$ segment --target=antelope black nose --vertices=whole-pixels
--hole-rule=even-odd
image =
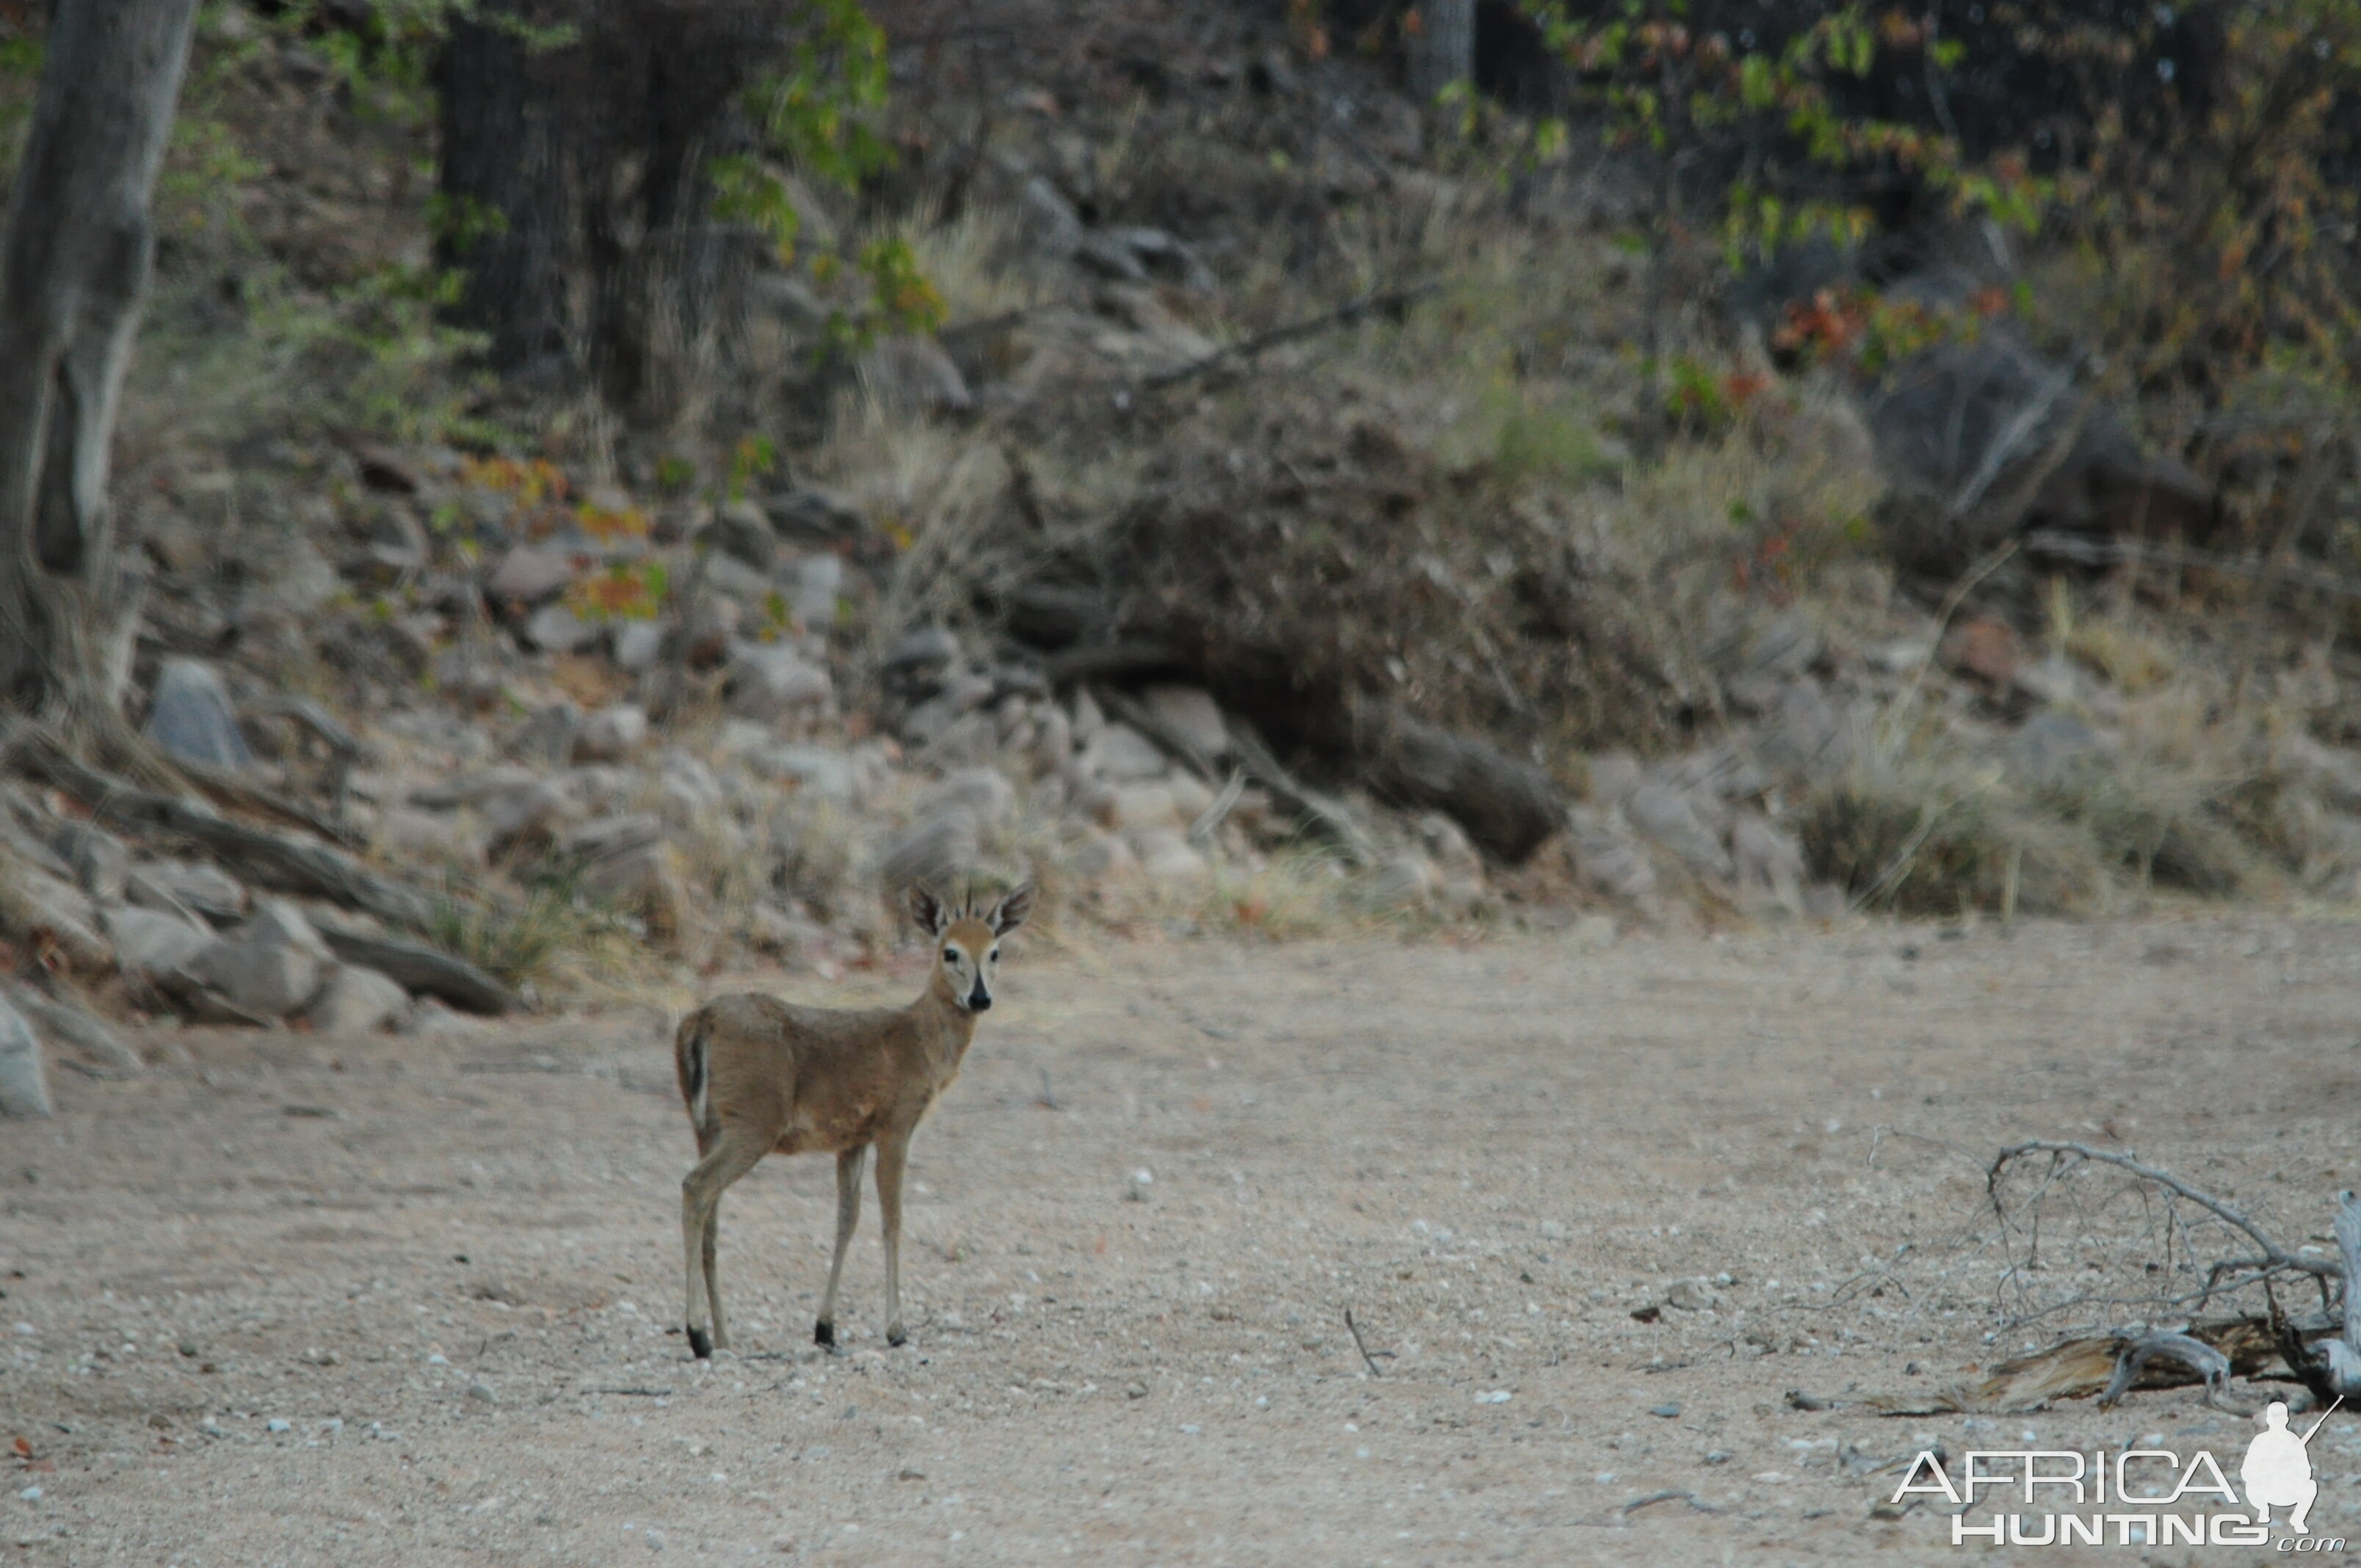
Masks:
[[[979,1012],[989,1010],[992,1004],[992,997],[979,986],[971,994],[968,999],[968,1006],[971,1011]]]

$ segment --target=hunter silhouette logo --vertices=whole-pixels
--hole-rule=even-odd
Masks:
[[[2290,1429],[2288,1406],[2274,1400],[2262,1411],[2264,1427],[2248,1443],[2235,1489],[2213,1453],[2202,1448],[2186,1456],[2162,1447],[2103,1451],[1973,1451],[1962,1455],[1955,1472],[1938,1451],[1919,1452],[1892,1498],[1897,1506],[1915,1494],[1948,1501],[1952,1545],[1973,1541],[2008,1546],[2104,1545],[2126,1547],[2264,1545],[2271,1540],[2272,1510],[2289,1509],[2279,1552],[2343,1552],[2344,1538],[2312,1535],[2307,1519],[2321,1487],[2313,1475],[2309,1443],[2343,1402],[2340,1397],[2301,1434]],[[1989,1519],[1972,1520],[1979,1503],[1994,1509]]]
[[[2239,1475],[2258,1524],[2269,1525],[2272,1507],[2292,1508],[2288,1523],[2298,1534],[2309,1534],[2307,1517],[2320,1487],[2312,1475],[2308,1443],[2342,1401],[2341,1397],[2300,1438],[2288,1430],[2289,1411],[2285,1402],[2273,1401],[2265,1409],[2266,1430],[2252,1439]]]

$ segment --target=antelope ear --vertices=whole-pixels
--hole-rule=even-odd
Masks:
[[[1022,925],[1029,914],[1035,896],[1035,886],[1028,882],[1004,896],[995,906],[991,917],[991,923],[996,935],[1005,935]]]
[[[934,938],[939,938],[950,924],[950,916],[938,896],[922,883],[913,883],[906,892],[906,905],[909,915],[919,928]]]

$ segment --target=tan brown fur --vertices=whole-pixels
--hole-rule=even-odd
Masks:
[[[980,1013],[989,1007],[999,938],[1025,920],[1033,897],[1028,884],[984,910],[947,908],[926,888],[912,889],[910,911],[935,948],[928,987],[914,1003],[900,1009],[839,1010],[797,1006],[756,992],[717,998],[683,1021],[675,1036],[675,1069],[701,1157],[683,1183],[683,1221],[687,1284],[686,1332],[696,1355],[729,1345],[716,1280],[719,1201],[723,1192],[768,1154],[834,1153],[838,1164],[839,1215],[833,1261],[815,1330],[818,1343],[833,1344],[836,1293],[860,1209],[859,1182],[870,1148],[877,1149],[876,1182],[884,1228],[889,1343],[903,1344],[898,1266],[902,1189],[909,1142],[920,1121],[959,1073]]]

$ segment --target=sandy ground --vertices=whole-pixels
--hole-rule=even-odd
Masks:
[[[648,1014],[530,1024],[429,1040],[186,1032],[197,1065],[121,1083],[64,1076],[55,1121],[0,1127],[0,1440],[25,1442],[0,1498],[0,1556],[35,1563],[611,1563],[666,1554],[832,1563],[1938,1562],[1957,1555],[1938,1511],[1872,1518],[1915,1445],[2097,1447],[2160,1433],[2236,1458],[2249,1425],[2174,1391],[1994,1421],[1796,1409],[1785,1397],[1905,1390],[1996,1356],[1993,1254],[1958,1245],[1982,1198],[1980,1161],[2011,1137],[2121,1135],[2145,1156],[2237,1190],[2293,1237],[2318,1232],[2355,1167],[2361,970],[2353,926],[2240,916],[1941,936],[1887,927],[1684,942],[1155,946],[1012,956],[962,1080],[917,1142],[906,1265],[913,1344],[884,1350],[873,1205],[850,1266],[843,1354],[808,1344],[833,1207],[829,1160],[767,1161],[724,1204],[721,1277],[741,1354],[693,1365],[680,1334],[675,1186],[691,1156],[659,1019]],[[2340,1414],[2320,1443],[2318,1525],[2361,1531],[2361,1443]],[[915,991],[916,970],[800,991],[830,1001]],[[2142,1561],[2223,1562],[2263,1552],[2172,1548]],[[1344,1321],[1349,1308],[1383,1374],[1372,1377]]]

